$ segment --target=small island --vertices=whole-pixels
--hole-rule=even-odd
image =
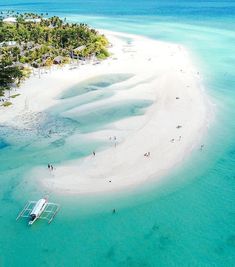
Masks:
[[[168,173],[188,156],[194,148],[202,148],[201,139],[210,119],[210,114],[199,72],[186,48],[181,45],[153,40],[142,36],[104,30],[97,31],[83,24],[69,24],[57,17],[43,18],[42,15],[26,14],[14,17],[10,14],[2,22],[0,43],[2,62],[1,82],[4,101],[0,101],[0,124],[7,128],[17,130],[27,141],[32,143],[36,152],[42,151],[42,161],[38,161],[24,176],[25,181],[36,183],[38,187],[59,194],[101,194],[132,189],[142,185],[148,186],[152,183],[162,183]],[[31,77],[22,83],[19,88],[13,88],[29,75]],[[48,167],[48,163],[54,166],[53,171]],[[4,143],[12,141],[9,137]],[[25,143],[21,140],[16,143]]]
[[[22,14],[17,14],[11,17],[8,15],[0,18],[0,96],[4,96],[6,90],[10,90],[11,86],[19,86],[22,80],[30,76],[30,72],[37,70],[40,76],[41,68],[49,68],[55,64],[59,65],[82,61],[89,59],[94,59],[101,60],[106,58],[110,55],[107,49],[109,43],[106,37],[87,25],[82,23],[68,23],[65,19],[63,20],[56,16],[50,17],[45,17],[32,13],[26,13]],[[3,105],[7,106],[12,104],[6,100]]]

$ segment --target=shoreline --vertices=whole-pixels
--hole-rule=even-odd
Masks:
[[[129,86],[130,89],[123,90],[121,86],[113,85],[115,94],[110,99],[91,104],[89,108],[103,106],[107,104],[128,99],[150,100],[154,103],[145,109],[144,115],[127,118],[111,124],[108,130],[88,133],[87,137],[96,140],[106,140],[110,136],[117,136],[117,144],[104,149],[95,155],[67,162],[56,167],[53,176],[43,167],[38,167],[32,170],[28,177],[34,177],[42,187],[58,194],[88,194],[118,191],[137,186],[149,180],[162,181],[165,174],[186,158],[196,148],[200,148],[200,142],[210,122],[209,101],[205,93],[199,72],[195,67],[187,50],[181,45],[157,41],[135,35],[103,31],[113,45],[111,49],[112,57],[97,65],[87,65],[81,66],[77,69],[71,70],[67,67],[44,74],[40,80],[36,77],[32,77],[24,83],[20,90],[21,95],[13,100],[13,105],[0,117],[0,123],[5,123],[19,127],[24,127],[24,119],[31,120],[24,114],[31,114],[41,112],[60,102],[57,98],[64,90],[90,78],[105,74],[127,73],[135,76],[117,85]],[[81,111],[85,107],[77,107],[74,113]],[[132,39],[131,45],[127,44],[126,37]],[[149,152],[151,156],[143,156]],[[16,123],[15,117],[19,118]]]

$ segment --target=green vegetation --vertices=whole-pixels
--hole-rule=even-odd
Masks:
[[[11,98],[15,98],[21,94],[15,94],[10,96]]]
[[[100,35],[97,31],[84,24],[70,24],[55,16],[49,18],[45,18],[41,15],[29,13],[17,14],[10,18],[0,19],[0,95],[3,95],[5,90],[9,90],[12,84],[19,85],[24,78],[28,77],[32,68],[50,67],[54,64],[66,64],[74,60],[84,60],[88,58],[92,58],[103,59],[108,58],[109,54],[107,49],[108,41],[104,35]]]
[[[23,76],[23,72],[21,68],[16,66],[12,65],[14,63],[10,62],[6,62],[3,58],[0,63],[0,96],[3,96],[4,94],[4,90],[9,90],[11,85],[15,83],[18,85],[22,80],[24,78]]]
[[[13,104],[9,101],[7,101],[3,103],[2,106],[7,107],[12,105]]]

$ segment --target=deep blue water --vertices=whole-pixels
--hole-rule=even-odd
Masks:
[[[0,10],[4,11],[9,9],[21,12],[40,12],[59,15],[65,17],[70,21],[80,21],[88,23],[95,27],[140,34],[166,41],[180,43],[189,48],[202,73],[206,90],[215,106],[215,118],[204,141],[206,149],[201,153],[195,152],[181,167],[176,169],[167,177],[169,182],[159,188],[154,185],[137,192],[100,198],[77,198],[75,205],[73,199],[53,196],[53,200],[61,202],[64,206],[51,226],[39,223],[29,230],[23,222],[15,223],[15,216],[27,199],[42,196],[40,191],[23,179],[23,174],[38,164],[44,164],[54,159],[55,163],[89,154],[93,148],[103,144],[89,144],[83,137],[83,132],[79,132],[79,137],[76,146],[68,142],[68,137],[77,133],[83,121],[78,118],[65,118],[57,115],[61,112],[60,107],[55,107],[47,112],[54,114],[51,120],[45,119],[41,125],[40,132],[20,132],[14,129],[0,127],[0,195],[1,201],[0,230],[0,266],[142,266],[235,266],[235,121],[235,73],[234,69],[235,55],[235,1],[165,1],[121,0],[65,1],[34,1],[8,0],[0,3]],[[67,95],[62,96],[64,102],[63,109],[72,108],[68,98],[78,96],[80,104],[111,96],[112,92],[107,89],[103,83],[81,84],[79,90],[67,91]],[[120,117],[139,115],[149,103],[138,103],[136,109],[132,110],[133,103],[124,103]],[[46,136],[48,125],[59,133],[53,133],[51,138]],[[109,122],[110,117],[103,117],[102,111],[100,115],[103,121],[99,127]],[[91,131],[95,124],[85,127],[84,131]],[[110,213],[114,206],[118,211],[114,216]],[[84,119],[88,118],[92,123],[93,116],[86,114]]]
[[[166,0],[162,1],[146,0],[127,0],[129,1],[121,0],[98,0],[83,1],[81,0],[71,0],[64,2],[63,0],[39,1],[41,0],[33,1],[7,0],[0,4],[3,9],[11,10],[24,11],[51,12],[57,12],[69,14],[73,13],[75,14],[96,15],[101,16],[105,15],[110,16],[121,16],[125,15],[132,16],[141,15],[152,16],[164,16],[183,17],[202,18],[209,17],[214,18],[222,16],[226,16],[226,18],[235,14],[234,8],[235,6],[234,1],[205,1],[201,0],[187,1],[172,1]]]

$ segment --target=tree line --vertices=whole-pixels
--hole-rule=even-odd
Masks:
[[[5,90],[10,88],[11,84],[15,83],[19,84],[28,74],[30,68],[49,67],[55,64],[61,64],[68,63],[73,59],[85,59],[92,56],[98,59],[104,59],[109,56],[107,48],[109,43],[105,36],[100,34],[94,29],[90,28],[87,24],[81,23],[69,23],[56,16],[46,18],[41,15],[29,13],[23,14],[14,14],[15,22],[5,22],[3,14],[0,20],[0,94],[3,95]]]

